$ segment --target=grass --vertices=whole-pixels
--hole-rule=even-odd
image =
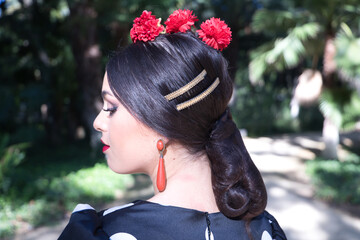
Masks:
[[[16,228],[25,222],[35,227],[53,223],[63,218],[66,213],[74,208],[77,203],[84,202],[94,205],[100,205],[115,199],[119,192],[123,191],[134,182],[131,175],[120,175],[113,172],[108,168],[103,156],[91,151],[85,142],[77,142],[75,143],[66,145],[59,147],[51,147],[44,145],[32,146],[26,152],[25,158],[17,165],[12,168],[8,168],[4,175],[7,183],[7,187],[2,189],[4,194],[0,195],[0,233],[0,239],[14,234]]]

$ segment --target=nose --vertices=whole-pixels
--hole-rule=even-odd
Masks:
[[[94,129],[100,132],[104,132],[106,130],[106,126],[105,122],[103,118],[103,111],[101,110],[98,114],[93,123],[93,125]]]

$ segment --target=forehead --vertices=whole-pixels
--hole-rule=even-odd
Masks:
[[[107,74],[106,72],[103,79],[102,90],[102,94],[101,92],[102,98],[104,98],[108,95],[114,97],[114,95],[109,85]]]
[[[107,72],[105,72],[103,80],[102,89],[105,90],[103,89],[110,90],[111,90],[109,84],[108,79]]]

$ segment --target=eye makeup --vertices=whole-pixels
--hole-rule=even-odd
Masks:
[[[112,116],[116,111],[118,107],[116,105],[115,107],[105,108],[107,109],[103,108],[103,111],[108,112],[109,112],[109,116]]]

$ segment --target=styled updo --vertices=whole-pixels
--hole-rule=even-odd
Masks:
[[[260,214],[265,209],[267,198],[265,187],[261,176],[250,157],[245,147],[238,129],[233,121],[227,106],[233,92],[233,83],[229,75],[227,62],[220,52],[208,46],[189,31],[185,33],[163,34],[159,35],[154,41],[144,42],[139,41],[124,48],[112,56],[107,65],[106,69],[110,87],[118,99],[128,110],[137,119],[160,134],[166,137],[172,142],[178,143],[185,147],[193,154],[207,154],[209,159],[212,172],[212,185],[218,207],[223,214],[232,218],[250,219]],[[202,81],[184,94],[170,101],[166,100],[165,96],[184,86],[205,69],[207,73]],[[219,77],[220,83],[213,92],[197,103],[180,111],[176,110],[176,105],[197,96],[210,86]]]

